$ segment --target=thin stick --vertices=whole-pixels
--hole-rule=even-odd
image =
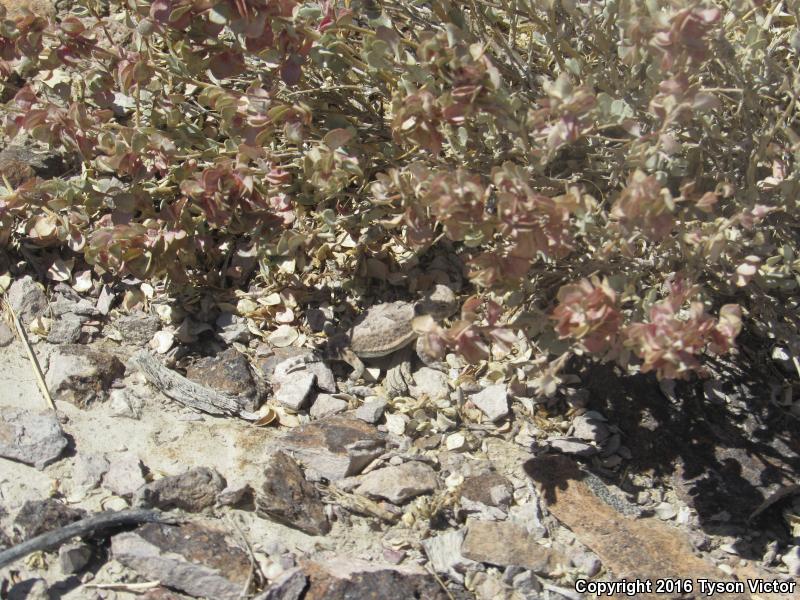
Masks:
[[[165,515],[158,511],[148,510],[125,510],[121,511],[106,511],[34,537],[17,545],[0,552],[0,568],[1,568],[34,552],[54,549],[69,540],[77,536],[93,536],[98,530],[152,522],[174,524],[181,522],[181,518]]]
[[[38,386],[48,405],[51,410],[56,411],[56,407],[45,382],[41,368],[30,344],[24,329],[7,297],[4,302],[5,307],[11,316],[18,334],[25,347],[29,360],[33,367]]]

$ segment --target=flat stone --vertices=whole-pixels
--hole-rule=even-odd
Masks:
[[[504,519],[513,498],[513,487],[506,478],[495,472],[490,471],[476,475],[465,477],[460,489],[459,499],[462,511],[496,519]]]
[[[337,388],[334,374],[330,367],[322,361],[318,360],[314,360],[304,363],[297,364],[297,357],[304,356],[309,357],[312,353],[305,351],[283,359],[276,363],[270,377],[272,383],[279,386],[295,378],[299,373],[310,373],[316,376],[315,383],[317,388],[324,392],[333,394],[337,392]],[[280,356],[285,356],[287,352],[281,352]],[[288,348],[275,350],[288,350]]]
[[[298,460],[324,477],[332,481],[357,474],[368,464],[384,452],[385,442],[383,437],[376,428],[359,420],[338,416],[318,420],[294,429],[282,439],[284,449],[293,452]]]
[[[524,526],[509,521],[483,521],[471,519],[467,523],[467,532],[460,550],[464,557],[476,561],[504,567],[517,566],[545,575],[554,571],[565,560],[553,550],[537,543]]]
[[[427,464],[417,461],[410,461],[397,466],[389,466],[372,471],[361,478],[361,482],[355,491],[368,497],[385,499],[395,504],[401,504],[417,496],[433,492],[438,486],[438,480],[436,472]]]
[[[137,457],[129,453],[122,453],[109,458],[110,460],[110,466],[103,479],[103,487],[122,497],[131,497],[140,487],[144,486],[146,482],[143,475],[143,465]]]
[[[52,498],[41,500],[27,500],[23,505],[14,520],[14,526],[21,532],[23,541],[82,519],[88,515],[85,510],[70,507]]]
[[[600,444],[608,438],[610,434],[609,428],[604,422],[587,415],[581,415],[574,418],[572,424],[573,432],[573,436],[579,439]]]
[[[75,343],[80,339],[82,324],[83,322],[81,318],[73,315],[65,315],[53,322],[47,336],[47,342],[54,344],[71,344]]]
[[[14,281],[7,291],[7,298],[20,321],[24,324],[28,324],[37,317],[43,315],[48,306],[48,302],[42,287],[35,282],[31,276],[25,276]]]
[[[370,563],[359,559],[347,557],[338,557],[323,563],[317,562],[302,563],[301,566],[309,581],[307,590],[303,600],[375,600],[379,598],[404,599],[418,598],[428,600],[446,600],[448,597],[434,577],[419,566],[395,566]]]
[[[386,399],[379,398],[366,402],[356,409],[354,416],[358,419],[371,424],[376,424],[383,416],[388,403]]]
[[[318,419],[344,412],[348,407],[347,401],[325,393],[317,394],[317,396],[313,403],[309,412],[310,417],[314,419]]]
[[[15,333],[11,326],[4,322],[5,321],[0,321],[0,347],[4,347],[7,346],[13,342],[15,338]]]
[[[552,448],[565,454],[586,457],[595,455],[600,451],[598,447],[581,440],[574,438],[554,438],[547,441]]]
[[[68,444],[67,440],[55,414],[51,412],[36,413],[10,407],[0,408],[0,456],[34,466],[41,470],[47,465],[59,459]]]
[[[47,387],[55,398],[70,402],[80,407],[85,407],[94,401],[105,399],[108,390],[114,380],[121,377],[125,371],[125,367],[119,359],[107,352],[77,344],[64,344],[56,347],[49,360],[49,367],[45,376]]]
[[[597,495],[594,485],[586,484],[589,480],[573,460],[566,456],[551,455],[534,458],[525,464],[525,471],[535,481],[549,512],[573,532],[579,541],[593,551],[617,579],[656,579],[669,572],[670,577],[695,580],[699,578],[720,581],[727,579],[714,565],[696,556],[689,541],[680,530],[665,524],[656,518],[632,518],[620,513]],[[746,599],[747,594],[727,594],[726,598]],[[657,594],[641,594],[642,598],[659,598]]]
[[[437,400],[448,397],[450,391],[447,375],[441,371],[428,367],[422,367],[413,373],[414,385],[410,387],[410,393],[413,398],[420,398],[423,394],[432,400]]]
[[[303,371],[295,374],[295,376],[282,382],[279,387],[275,392],[275,399],[284,406],[294,411],[300,411],[306,407],[310,399],[316,380],[316,376],[312,373]]]
[[[161,328],[161,323],[158,317],[154,315],[149,315],[142,313],[133,314],[120,316],[111,323],[111,327],[118,332],[122,342],[129,346],[143,347],[147,345],[153,337]]]
[[[504,384],[495,384],[487,387],[481,391],[469,397],[470,401],[493,422],[497,422],[508,416],[509,412],[509,408],[507,388]]]
[[[50,313],[54,318],[63,317],[69,315],[82,317],[86,319],[100,316],[100,311],[87,299],[78,297],[68,298],[63,294],[57,294],[49,306]]]
[[[58,550],[59,562],[62,572],[66,574],[71,574],[78,573],[86,567],[91,559],[92,555],[91,547],[87,544],[82,542],[73,542],[60,546]]]
[[[255,361],[258,367],[266,379],[272,383],[276,376],[275,373],[277,367],[289,359],[304,356],[311,357],[313,353],[311,349],[289,346],[291,347],[269,347],[266,351],[272,353]],[[282,372],[278,371],[278,378],[282,377]]]
[[[252,487],[248,483],[237,487],[232,486],[228,486],[219,493],[217,497],[217,503],[221,506],[229,506],[235,508],[240,508],[246,510],[251,510],[255,509],[254,498],[255,493]]]
[[[293,528],[298,529],[310,535],[326,535],[330,530],[330,524],[325,514],[325,507],[315,487],[307,481],[298,463],[287,454],[279,451],[273,455],[264,473],[265,481],[260,494],[256,495],[256,504],[259,514]]]
[[[253,600],[300,600],[308,583],[308,578],[301,569],[296,567],[286,571],[273,581],[269,587],[260,594],[256,596]]]
[[[197,467],[179,475],[166,477],[146,484],[137,490],[133,505],[143,508],[158,508],[162,510],[168,510],[176,508],[189,512],[200,512],[215,505],[218,495],[226,486],[226,481],[219,473],[212,469],[205,467]]]
[[[244,409],[248,411],[253,411],[257,409],[259,400],[259,393],[247,358],[234,348],[230,348],[214,356],[201,358],[187,367],[186,374],[187,378],[219,392],[235,396],[241,401]]]
[[[44,579],[38,578],[32,578],[17,582],[8,591],[7,600],[51,600],[52,596],[49,593],[47,583]]]
[[[458,582],[463,584],[465,574],[470,570],[474,570],[478,563],[463,556],[461,550],[466,531],[464,529],[448,531],[440,535],[423,540],[422,544],[432,567],[437,573],[444,574]]]
[[[161,584],[196,597],[211,598],[218,600],[238,600],[251,571],[251,566],[247,554],[237,547],[233,540],[229,540],[226,532],[208,523],[192,522],[177,526],[154,523],[148,523],[131,532],[117,534],[111,538],[111,550],[113,558],[135,571],[145,580],[159,580]]]
[[[79,454],[76,458],[73,468],[71,472],[74,485],[87,491],[94,489],[99,485],[103,477],[108,470],[110,466],[109,462],[104,456],[95,454]]]

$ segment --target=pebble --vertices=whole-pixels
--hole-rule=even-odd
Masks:
[[[326,393],[318,394],[311,407],[309,414],[312,419],[318,419],[343,412],[348,408],[348,402],[342,399]]]
[[[508,416],[509,412],[508,393],[505,384],[496,384],[487,387],[469,398],[471,402],[493,422],[497,422]]]
[[[356,418],[371,424],[375,424],[383,417],[387,404],[386,400],[373,397],[373,399],[369,399],[356,410],[355,415]]]
[[[305,372],[299,372],[281,382],[279,387],[275,393],[275,397],[278,402],[284,406],[294,411],[299,411],[305,408],[309,400],[316,381],[316,377],[313,373]]]
[[[787,566],[789,573],[792,577],[800,577],[800,546],[791,546],[788,550],[781,558],[782,563]]]

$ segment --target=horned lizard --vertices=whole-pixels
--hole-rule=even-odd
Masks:
[[[417,302],[399,301],[384,303],[372,306],[359,317],[348,331],[331,336],[323,354],[323,358],[343,360],[354,367],[349,379],[354,382],[363,376],[365,369],[362,359],[384,357],[409,347],[418,337],[412,326],[413,319],[418,316],[429,315],[437,321],[451,316],[457,308],[457,300],[452,290],[445,285],[437,285]],[[407,392],[411,378],[409,356],[400,356],[399,364],[388,371],[383,386],[391,397]]]

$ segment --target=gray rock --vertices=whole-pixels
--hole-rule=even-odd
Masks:
[[[432,400],[437,400],[448,397],[450,391],[448,383],[448,378],[446,374],[438,370],[428,367],[422,367],[413,373],[414,384],[410,389],[411,397],[418,398],[424,394]]]
[[[54,344],[69,344],[76,343],[80,338],[83,320],[79,317],[71,314],[67,314],[59,319],[54,321],[47,336],[47,342]]]
[[[305,408],[309,400],[316,381],[316,376],[312,373],[303,371],[295,374],[293,378],[288,378],[281,383],[275,394],[276,400],[286,407],[294,411],[299,411]]]
[[[309,414],[313,419],[318,419],[343,412],[349,407],[347,401],[325,393],[320,393],[316,398],[310,409]]]
[[[294,429],[283,438],[283,448],[294,453],[297,458],[309,468],[332,481],[338,480],[358,473],[368,464],[384,452],[385,442],[383,437],[376,428],[359,420],[336,416],[318,420]]]
[[[284,376],[286,367],[290,364],[296,364],[297,360],[289,362],[289,359],[298,359],[302,356],[310,358],[313,354],[312,350],[305,348],[301,348],[289,346],[284,348],[266,346],[262,346],[258,349],[263,353],[269,354],[258,360],[257,364],[267,381],[271,383],[275,383]],[[282,366],[280,370],[276,368],[286,362],[286,365]]]
[[[299,374],[310,373],[316,376],[315,382],[317,387],[324,392],[329,393],[336,393],[337,389],[335,378],[332,370],[324,362],[317,360],[313,360],[303,363],[297,361],[301,356],[310,357],[311,353],[307,351],[301,351],[282,360],[275,365],[269,379],[275,384],[281,385],[296,378]],[[282,352],[279,356],[286,356],[287,352]]]
[[[91,559],[92,555],[92,550],[88,544],[81,542],[73,542],[60,546],[58,552],[60,565],[64,574],[72,574],[77,573],[84,569]]]
[[[43,579],[37,578],[32,578],[18,582],[9,589],[7,599],[10,600],[53,600],[48,590],[47,582]]]
[[[217,497],[217,503],[221,506],[229,506],[235,508],[240,508],[250,510],[254,509],[254,490],[248,483],[237,487],[229,486],[222,490]]]
[[[328,365],[321,361],[317,361],[306,364],[305,369],[316,376],[316,386],[325,393],[337,393],[337,388],[334,374]]]
[[[107,459],[103,455],[89,454],[80,454],[76,457],[72,472],[72,478],[74,485],[87,491],[94,489],[99,485],[104,475],[108,470],[110,465]]]
[[[164,585],[184,592],[192,596],[220,600],[238,600],[251,571],[250,562],[245,552],[235,546],[234,542],[228,539],[226,533],[206,523],[192,522],[177,526],[152,523],[145,524],[134,531],[117,534],[111,538],[111,549],[113,558],[135,571],[145,580],[158,580]]]
[[[226,480],[214,470],[206,467],[197,467],[179,475],[166,477],[147,484],[137,490],[133,505],[144,508],[158,508],[162,510],[168,510],[176,508],[189,512],[200,512],[215,505],[218,495],[226,486]]]
[[[599,452],[598,448],[586,442],[573,438],[556,438],[548,440],[551,447],[565,454],[569,454],[579,456],[593,456]]]
[[[8,407],[0,410],[0,456],[32,465],[41,470],[47,465],[57,460],[68,444],[67,440],[55,414],[51,412],[35,413]]]
[[[70,507],[52,498],[41,500],[27,500],[23,505],[14,520],[14,525],[21,533],[24,541],[47,532],[59,528],[86,517],[86,511]]]
[[[477,563],[464,557],[461,553],[461,548],[466,532],[463,528],[459,530],[451,530],[446,533],[421,541],[432,567],[437,573],[444,574],[460,583],[464,583],[464,575],[470,570],[476,567]]]
[[[247,343],[252,335],[247,327],[246,319],[230,313],[223,313],[216,319],[216,325],[218,329],[218,334],[227,344],[231,344],[235,342]]]
[[[573,431],[573,436],[579,439],[599,444],[606,440],[610,434],[609,428],[605,423],[586,414],[575,417],[572,423]]]
[[[791,546],[788,550],[781,558],[782,563],[787,566],[789,573],[792,577],[800,577],[800,546]]]
[[[57,294],[50,304],[50,312],[53,317],[62,317],[67,315],[80,316],[85,318],[96,317],[100,316],[100,311],[88,300],[77,297],[72,299],[68,298],[63,294]]]
[[[5,321],[0,320],[0,347],[4,347],[7,346],[13,342],[15,338],[15,333],[11,326],[4,322]]]
[[[562,560],[553,550],[537,543],[533,540],[525,527],[511,522],[481,521],[469,519],[467,526],[467,531],[461,550],[462,554],[469,559],[503,567],[516,566],[531,570],[539,574],[548,574],[556,568]]]
[[[461,512],[476,515],[480,515],[485,518],[500,520],[504,519],[511,503],[513,496],[513,488],[509,481],[498,473],[489,471],[481,474],[466,477],[460,489],[460,498]]]
[[[654,510],[657,516],[662,520],[669,520],[673,519],[677,516],[677,512],[674,506],[667,502],[661,502],[656,506]]]
[[[22,323],[27,324],[44,313],[48,306],[47,299],[41,287],[30,276],[26,276],[14,281],[7,291],[7,298],[18,317]]]
[[[110,466],[103,480],[103,487],[122,497],[127,497],[131,496],[141,487],[146,483],[143,474],[143,466],[140,460],[130,453],[122,453],[113,457],[109,456],[110,462]]]
[[[325,514],[325,507],[315,487],[308,482],[296,461],[285,453],[280,451],[274,454],[265,472],[265,482],[260,493],[256,497],[256,504],[258,512],[266,517],[302,531],[311,535],[326,535],[330,530],[330,524]]]
[[[93,348],[75,344],[64,344],[57,347],[51,355],[49,361],[49,367],[44,379],[53,397],[71,402],[83,408],[97,399],[104,399],[113,381],[124,374],[125,367],[114,355]]]
[[[118,332],[123,342],[128,345],[140,347],[147,345],[156,333],[160,330],[161,326],[160,320],[157,316],[138,313],[137,314],[125,315],[114,320],[111,327]]]
[[[252,600],[299,600],[302,596],[305,589],[308,583],[307,577],[300,568],[292,568],[283,573],[275,580],[271,584],[267,589],[257,596]]]
[[[411,461],[397,466],[390,466],[374,470],[362,477],[360,485],[356,488],[356,492],[372,498],[380,498],[385,499],[395,504],[401,504],[419,495],[430,493],[438,487],[437,473],[428,465],[418,461]]]
[[[386,399],[377,398],[364,403],[356,410],[354,415],[356,418],[371,424],[376,424],[382,418],[388,403]]]
[[[508,416],[509,412],[508,395],[506,386],[503,384],[496,384],[487,387],[481,391],[469,397],[470,401],[493,422],[497,422]]]

